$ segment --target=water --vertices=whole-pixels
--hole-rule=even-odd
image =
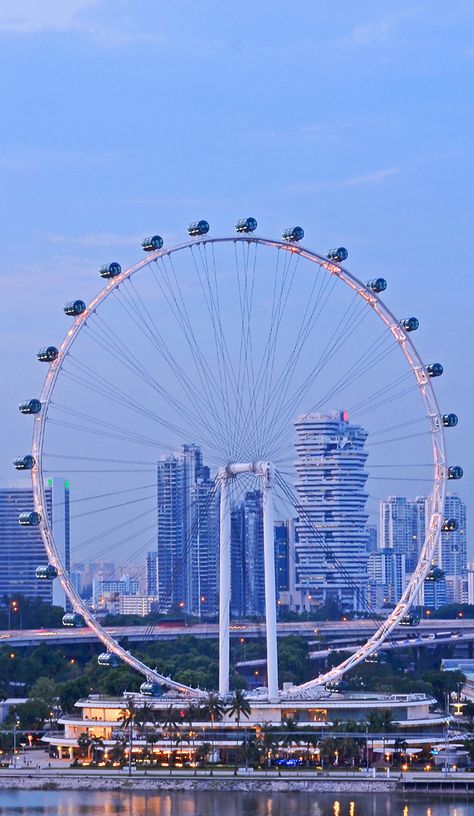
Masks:
[[[371,794],[338,795],[332,794],[282,793],[273,795],[264,793],[184,792],[145,793],[76,791],[0,791],[0,816],[114,816],[118,814],[122,816],[474,816],[474,803],[461,798],[454,800],[442,800],[436,797],[429,800],[424,797],[406,799],[399,795]]]

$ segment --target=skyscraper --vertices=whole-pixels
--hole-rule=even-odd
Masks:
[[[161,610],[166,611],[173,606],[182,606],[192,614],[214,614],[217,610],[217,573],[219,536],[218,499],[214,481],[210,477],[209,469],[203,465],[201,450],[195,445],[184,445],[181,451],[164,457],[157,465],[157,493],[158,527],[156,564],[151,553],[148,557],[148,592],[157,595]]]
[[[35,572],[38,566],[47,564],[47,557],[38,527],[21,527],[18,522],[19,513],[32,511],[34,505],[32,488],[0,488],[0,544],[2,556],[0,560],[0,597],[18,595],[39,599],[49,604],[53,602],[66,608],[66,600],[58,581],[43,581],[36,579]],[[55,540],[63,564],[68,571],[70,566],[69,511],[69,483],[57,479],[48,481],[45,490],[46,509],[52,526]]]
[[[232,506],[231,515],[231,544],[232,564],[231,587],[231,608],[234,615],[241,616],[261,616],[264,612],[265,599],[264,578],[263,528],[263,498],[260,490],[246,492],[244,500]]]
[[[364,446],[368,433],[360,426],[351,424],[346,412],[334,411],[327,414],[308,414],[298,417],[295,424],[297,434],[296,449],[298,458],[295,464],[298,476],[297,486],[299,519],[296,525],[298,535],[297,550],[297,587],[303,595],[320,604],[332,598],[347,609],[363,609],[366,601],[367,573],[367,544],[368,540],[365,485],[367,477],[364,467],[367,456]]]
[[[419,604],[433,608],[448,603],[461,603],[466,595],[467,565],[467,554],[466,505],[457,495],[447,493],[445,505],[445,519],[455,519],[458,525],[457,531],[442,532],[439,547],[433,558],[434,564],[442,569],[445,575],[439,582],[427,581],[419,596]],[[406,570],[409,574],[415,569],[425,537],[426,521],[430,515],[430,497],[420,496],[413,500],[402,497],[390,497],[380,502],[380,534],[382,546],[406,555]]]
[[[467,579],[467,528],[466,505],[462,499],[455,494],[447,493],[445,503],[445,519],[456,519],[458,526],[457,530],[441,533],[441,548],[439,565],[445,573],[446,579],[446,603],[461,603],[465,594],[465,583]]]
[[[388,548],[405,555],[407,572],[411,572],[415,569],[425,536],[425,523],[426,517],[429,513],[429,499],[421,497],[411,500],[401,496],[390,496],[380,502],[379,508],[380,516],[380,549]]]

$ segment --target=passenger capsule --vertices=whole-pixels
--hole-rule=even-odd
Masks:
[[[333,682],[329,682],[325,684],[325,690],[334,693],[342,693],[350,690],[350,685],[347,681],[341,680]]]
[[[445,532],[450,532],[458,530],[459,526],[458,520],[450,518],[452,519],[448,519],[444,520],[442,527],[442,531]]]
[[[86,625],[83,616],[78,613],[74,612],[72,613],[66,613],[62,618],[62,625],[66,627],[82,628]]]
[[[448,414],[444,414],[442,417],[442,423],[444,427],[455,427],[458,423],[458,418],[456,414],[452,413]]]
[[[37,353],[37,359],[40,361],[49,363],[57,359],[59,352],[57,348],[53,346],[49,346],[40,349]]]
[[[289,228],[283,231],[281,236],[283,240],[290,242],[297,242],[303,239],[304,235],[304,231],[302,227],[298,226],[294,226],[296,227]]]
[[[206,234],[209,232],[209,224],[206,220],[201,220],[197,222],[193,222],[188,226],[187,231],[190,236],[194,237]]]
[[[437,582],[441,581],[444,577],[445,573],[440,567],[436,566],[432,566],[429,571],[425,579],[427,581],[432,581]]]
[[[378,278],[368,281],[366,284],[367,288],[371,289],[374,293],[379,293],[387,289],[387,281],[382,278]]]
[[[251,217],[239,220],[236,224],[235,229],[237,233],[249,233],[255,231],[257,227],[257,222],[255,218]]]
[[[99,666],[115,668],[119,666],[121,662],[117,655],[113,653],[108,652],[104,652],[99,654],[97,662]]]
[[[159,684],[147,681],[141,684],[140,689],[140,693],[145,696],[162,697],[165,691],[164,687]]]
[[[141,245],[144,251],[149,252],[161,249],[163,246],[164,242],[161,236],[155,235],[150,237],[144,238]]]
[[[458,480],[462,478],[463,476],[463,470],[461,466],[452,466],[448,468],[448,479],[451,480]]]
[[[74,300],[76,301],[68,302],[63,308],[64,312],[66,315],[75,317],[83,313],[86,309],[86,305],[84,301],[80,300]]]
[[[417,330],[419,327],[419,320],[415,317],[411,317],[406,319],[401,320],[400,322],[402,326],[407,332],[411,332]]]
[[[37,526],[41,523],[41,515],[35,511],[31,511],[29,512],[24,512],[19,515],[18,521],[21,526],[26,526],[30,527]]]
[[[121,268],[120,264],[116,262],[112,262],[112,263],[104,265],[100,267],[99,272],[100,276],[104,278],[112,278],[116,277],[121,274]]]
[[[443,368],[442,364],[438,363],[427,364],[426,368],[428,375],[432,378],[441,376],[443,373]]]
[[[36,579],[41,580],[52,580],[56,578],[58,574],[57,570],[51,563],[46,565],[37,567],[35,573]]]
[[[348,250],[344,247],[337,247],[339,248],[332,249],[328,251],[327,256],[328,259],[337,262],[342,262],[348,258]]]
[[[414,613],[407,613],[400,621],[400,626],[418,626],[420,622],[419,616]]]
[[[27,401],[21,402],[19,405],[19,411],[24,414],[37,414],[41,411],[41,407],[42,407],[41,403],[38,399],[34,398]]]
[[[35,458],[31,455],[27,454],[27,455],[18,458],[14,460],[13,464],[16,470],[30,470],[34,467],[35,463]]]

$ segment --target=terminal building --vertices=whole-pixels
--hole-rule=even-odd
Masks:
[[[191,762],[195,761],[203,750],[212,746],[213,761],[232,761],[237,746],[242,744],[245,730],[248,739],[257,736],[263,727],[272,726],[277,731],[281,724],[283,733],[285,721],[295,722],[295,730],[313,727],[320,737],[336,723],[355,721],[363,725],[368,723],[371,713],[382,710],[389,713],[398,736],[411,745],[429,744],[437,734],[441,739],[447,716],[432,711],[437,700],[421,693],[404,694],[336,693],[322,690],[314,699],[286,699],[284,690],[280,704],[268,703],[266,688],[248,694],[251,711],[249,718],[242,718],[239,731],[235,716],[224,715],[223,719],[212,723],[207,715],[189,712],[190,700],[169,691],[159,698],[133,694],[112,698],[94,694],[76,703],[77,712],[69,716],[63,716],[57,721],[62,731],[44,735],[43,740],[49,744],[50,751],[63,759],[74,760],[79,754],[78,740],[85,734],[90,741],[101,744],[105,759],[114,752],[118,742],[124,738],[123,720],[130,696],[137,710],[147,704],[150,721],[133,727],[133,753],[138,756],[146,747],[156,761],[166,763],[172,759]],[[176,713],[176,723],[170,728],[170,710]],[[303,749],[295,743],[289,750],[296,754]],[[200,701],[192,700],[194,710]],[[318,753],[317,744],[312,753]]]

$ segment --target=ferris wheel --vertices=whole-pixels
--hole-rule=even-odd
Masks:
[[[269,698],[280,696],[278,679],[273,519],[292,517],[323,556],[324,575],[311,576],[324,593],[332,581],[346,586],[360,612],[374,612],[349,559],[331,543],[331,531],[343,518],[350,538],[363,543],[367,525],[375,519],[379,500],[390,491],[414,490],[430,497],[424,537],[407,586],[369,640],[341,664],[286,693],[309,695],[326,684],[335,682],[377,650],[407,616],[427,577],[437,566],[440,532],[455,528],[455,522],[443,516],[447,480],[462,478],[462,468],[447,464],[443,431],[457,424],[457,415],[439,411],[432,381],[444,372],[440,363],[423,363],[411,339],[419,324],[415,317],[396,318],[379,297],[388,285],[383,277],[362,282],[343,266],[349,252],[342,246],[320,255],[301,246],[305,231],[298,226],[284,230],[280,241],[257,236],[255,218],[238,220],[235,235],[213,238],[204,219],[190,224],[186,241],[168,248],[158,234],[142,240],[143,258],[124,270],[116,260],[99,267],[105,286],[88,304],[77,298],[63,306],[69,323],[62,344],[44,346],[36,357],[48,367],[41,393],[19,404],[20,412],[33,415],[32,451],[14,461],[16,469],[31,472],[35,509],[20,516],[22,526],[39,528],[49,562],[38,566],[37,580],[59,580],[73,608],[64,617],[64,625],[89,626],[106,648],[98,663],[111,667],[122,661],[145,676],[144,691],[159,686],[198,696],[204,693],[190,683],[166,676],[126,650],[99,622],[72,580],[58,546],[45,492],[54,479],[69,479],[72,496],[68,508],[73,560],[84,563],[113,556],[130,565],[163,545],[164,509],[157,501],[157,468],[169,466],[167,488],[172,491],[171,465],[185,455],[200,456],[193,514],[181,536],[181,552],[172,552],[158,597],[162,612],[169,608],[174,586],[192,568],[197,536],[205,559],[210,535],[218,536],[217,561],[206,566],[216,574],[216,599],[219,615],[219,691],[224,695],[229,689],[229,635],[232,586],[232,512],[246,496],[263,496],[264,574]],[[332,416],[359,435],[358,503],[353,517],[333,518],[336,491],[324,491],[325,514],[316,518],[309,507],[307,487],[319,466],[318,479],[333,478],[316,454],[305,449],[305,424]],[[211,601],[197,588],[199,615]],[[299,549],[301,570],[306,555]]]

